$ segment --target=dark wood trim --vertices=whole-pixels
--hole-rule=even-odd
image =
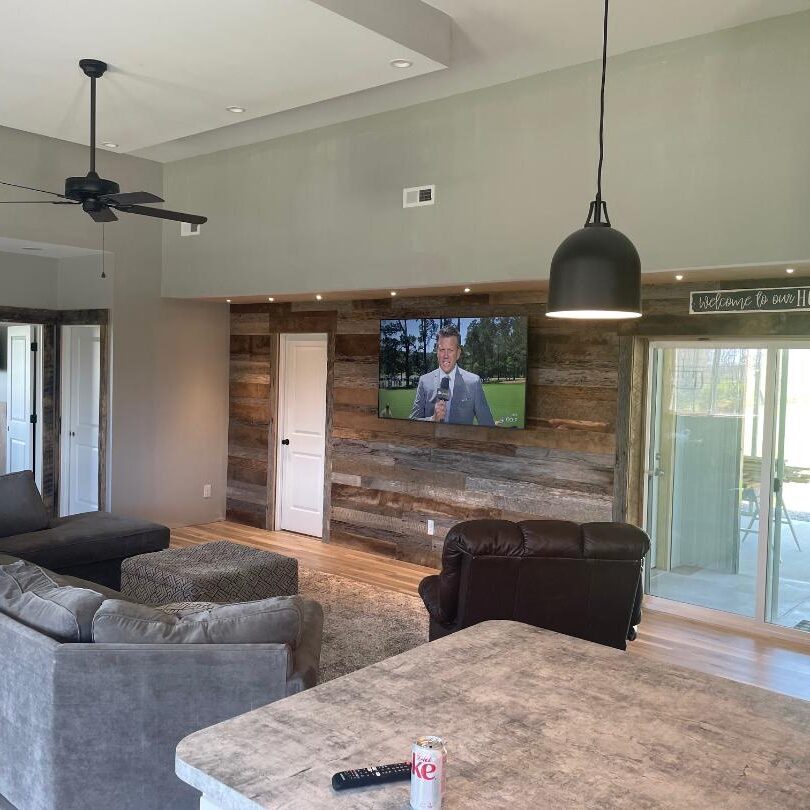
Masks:
[[[618,377],[618,388],[616,422],[616,439],[613,506],[612,514],[614,521],[627,521],[627,503],[630,437],[631,431],[633,388],[633,358],[635,341],[633,337],[623,336],[619,340]]]
[[[56,323],[58,319],[58,312],[54,310],[0,306],[0,322],[5,322],[21,324],[39,324]]]
[[[281,335],[273,332],[270,336],[269,354],[271,362],[270,386],[268,400],[270,419],[268,430],[268,459],[266,525],[269,530],[276,529],[276,474],[278,459],[278,446],[279,438],[278,423],[279,415],[278,406],[279,402]]]
[[[336,334],[334,330],[327,334],[327,375],[326,388],[327,394],[325,436],[324,482],[323,519],[322,541],[326,543],[330,542],[331,532],[332,450],[332,431],[334,408],[334,380],[336,345]]]
[[[42,340],[42,383],[40,416],[42,428],[42,445],[41,452],[42,474],[42,497],[47,508],[54,517],[58,514],[59,454],[59,423],[60,381],[59,366],[58,327],[53,323],[41,324]]]
[[[105,309],[91,309],[87,310],[67,310],[59,311],[58,323],[65,325],[87,325],[92,326],[96,325],[105,326],[109,324],[109,310]]]
[[[640,527],[644,525],[645,517],[643,513],[646,463],[646,417],[648,397],[647,384],[649,364],[649,341],[645,338],[634,338],[633,343],[631,377],[630,413],[626,478],[627,484],[624,520]]]
[[[0,306],[0,322],[6,322],[26,324],[104,325],[109,324],[109,309],[71,310],[54,310],[31,308]]]

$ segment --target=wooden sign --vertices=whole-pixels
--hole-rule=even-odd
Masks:
[[[695,291],[690,293],[690,314],[719,314],[741,312],[782,312],[810,310],[810,287],[789,287],[703,291]]]

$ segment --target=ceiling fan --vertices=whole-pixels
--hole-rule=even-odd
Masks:
[[[92,59],[82,59],[79,63],[80,68],[91,81],[90,128],[90,169],[87,175],[82,177],[70,177],[65,180],[65,194],[1,181],[0,185],[8,186],[52,195],[61,199],[45,201],[0,201],[0,204],[34,204],[79,205],[94,221],[103,223],[117,221],[116,211],[200,225],[207,221],[208,217],[149,207],[142,204],[163,202],[162,198],[144,191],[120,193],[120,187],[116,182],[102,178],[96,173],[96,80],[103,76],[109,66],[104,62]]]

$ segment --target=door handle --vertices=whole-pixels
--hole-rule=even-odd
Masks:
[[[282,439],[281,444],[286,446],[290,444],[290,440],[285,438],[286,439]]]

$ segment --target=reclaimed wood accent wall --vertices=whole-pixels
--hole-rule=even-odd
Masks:
[[[231,306],[229,421],[226,515],[227,519],[262,528],[272,528],[274,519],[274,486],[277,412],[276,367],[278,356],[279,335],[283,333],[327,333],[332,339],[335,332],[336,312],[327,310],[295,311],[292,304],[258,305]],[[324,512],[326,519],[329,513],[327,497]],[[327,424],[332,416],[327,409]],[[334,357],[330,352],[330,367]]]
[[[232,306],[230,418],[227,513],[230,519],[262,527],[272,527],[272,500],[275,448],[274,394],[277,335],[286,332],[325,332],[333,337],[330,368],[326,512],[329,522],[323,539],[422,564],[438,565],[445,532],[459,521],[485,517],[516,519],[544,517],[582,521],[610,519],[612,511],[619,342],[612,325],[556,323],[544,317],[543,293],[522,292],[422,298]],[[529,319],[527,429],[513,430],[381,419],[377,418],[379,320],[392,317],[447,316],[473,317],[488,315],[527,315]],[[427,535],[427,518],[435,520],[435,535]]]

